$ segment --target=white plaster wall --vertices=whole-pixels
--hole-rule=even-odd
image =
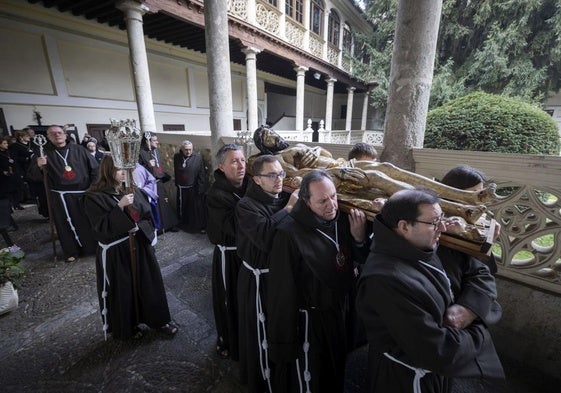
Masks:
[[[32,118],[34,108],[42,114],[42,124],[76,124],[80,135],[84,134],[87,123],[109,123],[110,118],[138,118],[126,36],[125,32],[28,3],[6,0],[5,14],[0,18],[0,49],[4,55],[0,58],[0,104],[8,126],[17,129],[36,123]],[[156,125],[160,130],[163,124],[184,124],[187,131],[209,130],[209,99],[205,57],[200,54],[147,39],[148,60],[156,121]],[[233,65],[236,71],[232,81],[234,118],[242,120],[242,126],[246,126],[245,81],[244,68]],[[260,80],[260,97],[264,98],[264,83]]]
[[[46,50],[43,39],[41,34],[21,31],[17,31],[0,26],[0,53],[3,53],[0,57],[0,91],[21,92],[43,94],[54,94],[55,92],[48,62],[46,56]]]

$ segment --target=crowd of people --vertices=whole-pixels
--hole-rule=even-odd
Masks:
[[[369,343],[368,392],[450,392],[453,377],[503,380],[504,374],[487,328],[502,317],[493,273],[497,265],[439,245],[439,236],[455,223],[444,218],[441,199],[432,191],[418,188],[398,190],[380,205],[380,211],[371,224],[361,209],[340,210],[336,186],[341,179],[333,178],[328,168],[313,167],[303,173],[298,189],[290,193],[283,191],[283,180],[296,165],[290,156],[268,151],[253,158],[249,166],[241,146],[227,143],[216,152],[217,167],[209,188],[204,160],[188,140],[182,141],[173,159],[173,178],[177,191],[176,210],[172,206],[166,183],[173,179],[163,167],[157,134],[143,140],[138,164],[132,173],[136,189],[124,189],[125,170],[116,167],[112,157],[98,148],[97,141],[85,137],[81,144],[70,142],[62,126],[50,126],[42,149],[32,146],[29,131],[16,132],[17,141],[9,145],[8,138],[0,138],[1,202],[2,215],[1,230],[7,243],[11,242],[7,231],[17,226],[11,217],[12,211],[21,207],[23,189],[38,199],[39,212],[52,220],[66,261],[71,263],[82,255],[95,254],[98,292],[104,334],[116,339],[141,338],[149,327],[171,337],[179,330],[172,321],[162,278],[154,247],[159,232],[182,229],[192,233],[206,233],[214,248],[211,272],[217,356],[239,362],[240,379],[250,393],[277,392],[343,392],[347,354],[359,346]],[[464,190],[482,190],[485,176],[472,168],[462,165],[443,178],[444,184]],[[349,161],[377,161],[376,149],[360,142],[349,153]],[[41,213],[40,187],[50,209]]]
[[[250,392],[343,392],[346,359],[349,352],[364,344],[369,343],[368,392],[451,392],[453,378],[472,378],[500,386],[505,376],[488,329],[502,317],[494,277],[489,268],[497,270],[493,260],[481,261],[467,254],[439,245],[440,235],[458,222],[444,218],[440,197],[427,188],[405,188],[384,199],[372,224],[360,209],[351,209],[347,214],[339,210],[335,180],[327,169],[307,168],[297,190],[289,194],[283,192],[283,180],[295,166],[293,156],[270,150],[252,159],[247,169],[242,147],[226,144],[215,154],[218,165],[206,199],[208,237],[215,246],[212,269],[212,292],[217,335],[216,350],[219,356],[239,361],[240,379]],[[481,190],[485,182],[484,176],[472,167],[462,166],[452,170],[443,180],[444,184],[464,190]],[[371,145],[360,143],[351,150],[348,159],[375,161],[377,156]]]
[[[206,188],[206,168],[200,154],[193,151],[193,144],[188,141],[182,142],[179,153],[185,157],[175,170],[182,177],[176,181],[179,193],[177,211],[173,209],[164,184],[172,178],[162,168],[156,134],[144,139],[137,166],[131,172],[134,187],[127,189],[123,186],[125,170],[116,167],[106,144],[100,149],[96,139],[86,134],[80,144],[76,143],[61,126],[54,125],[47,128],[45,136],[34,137],[32,128],[15,132],[15,141],[8,137],[0,137],[0,231],[7,245],[14,245],[9,232],[18,228],[12,214],[15,209],[24,209],[21,203],[30,200],[37,203],[39,213],[50,220],[53,250],[56,254],[56,238],[60,244],[65,262],[75,262],[79,257],[95,254],[99,301],[105,337],[110,333],[115,339],[140,338],[147,327],[155,329],[170,337],[179,330],[171,321],[164,287],[154,248],[158,234],[166,230],[177,231],[177,226],[190,231],[204,232],[206,227],[203,199]],[[194,219],[192,212],[196,210],[199,215]],[[192,188],[194,193],[184,191]]]

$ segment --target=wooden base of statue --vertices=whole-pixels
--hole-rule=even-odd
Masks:
[[[486,238],[481,242],[472,241],[447,233],[442,233],[440,239],[440,244],[442,245],[465,253],[483,261],[489,260],[491,252],[491,247],[493,243],[493,237],[495,230],[496,221],[492,218],[489,222],[489,226],[486,230]],[[348,214],[352,208],[356,208],[358,207],[348,202],[339,200],[338,203],[340,210]],[[361,209],[365,214],[368,220],[373,221],[373,220],[377,213]]]

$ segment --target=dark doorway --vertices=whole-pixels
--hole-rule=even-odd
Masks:
[[[318,133],[319,126],[319,122],[317,121],[312,121],[311,128],[312,126],[313,131],[312,138],[312,142],[318,142],[319,140],[319,131]]]

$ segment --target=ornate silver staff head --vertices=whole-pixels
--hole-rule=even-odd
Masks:
[[[44,150],[43,148],[45,144],[46,146],[47,140],[45,136],[41,134],[37,134],[33,139],[34,145],[35,143],[38,147],[39,146],[40,157],[44,157]]]
[[[144,131],[144,137],[145,137],[148,148],[148,150],[152,151],[151,145],[151,141],[152,133],[150,131],[146,131],[145,133]]]
[[[142,138],[142,134],[141,130],[137,128],[135,120],[130,119],[120,120],[111,119],[111,127],[105,131],[106,138],[113,158],[115,167],[126,169],[134,169],[139,159],[140,145]]]
[[[131,119],[119,120],[111,119],[111,127],[105,131],[105,134],[114,163],[115,167],[125,169],[125,185],[128,191],[132,183],[131,179],[133,170],[138,162],[142,137],[142,131],[136,127],[136,121]]]

